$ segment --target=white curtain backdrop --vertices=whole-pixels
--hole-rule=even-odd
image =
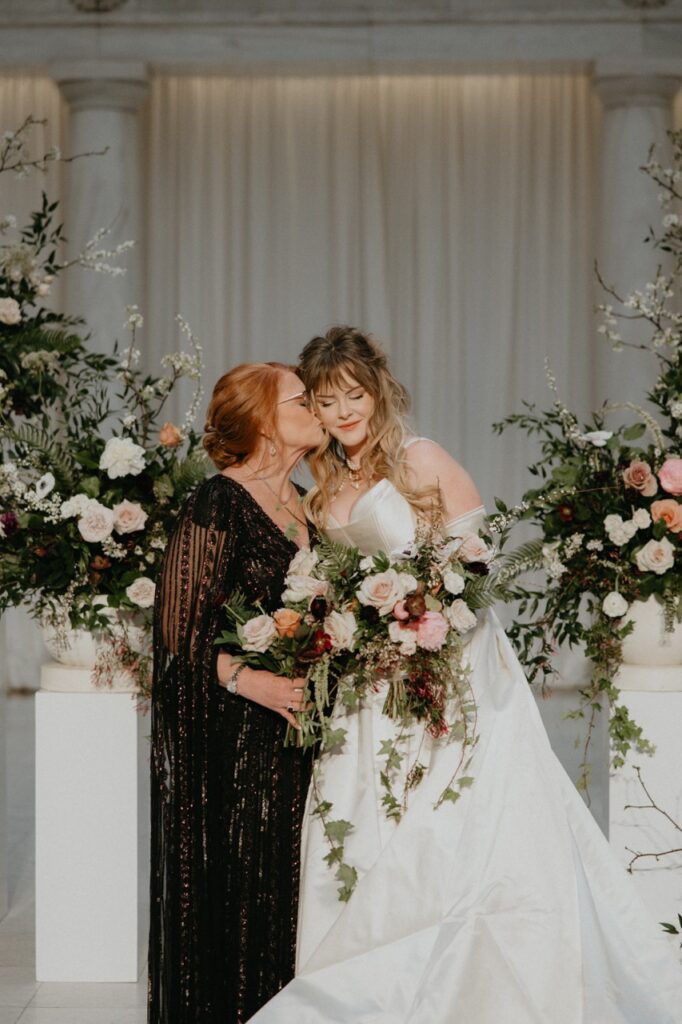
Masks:
[[[548,356],[567,400],[585,410],[593,405],[593,289],[595,157],[599,112],[587,75],[158,78],[153,84],[148,137],[148,354],[156,358],[174,338],[172,315],[179,310],[191,323],[205,346],[207,391],[220,374],[239,361],[271,358],[294,360],[306,341],[333,323],[351,323],[372,331],[385,343],[396,371],[412,392],[417,431],[440,441],[471,470],[489,504],[494,494],[516,500],[527,483],[528,442],[518,434],[492,438],[490,423],[521,406],[521,398],[547,403],[543,362]]]

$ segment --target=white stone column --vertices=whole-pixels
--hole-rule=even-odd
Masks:
[[[660,229],[662,213],[657,200],[658,188],[639,168],[646,162],[651,145],[655,143],[659,160],[666,167],[671,150],[665,133],[672,128],[672,101],[682,82],[682,61],[641,58],[597,60],[594,75],[594,85],[603,105],[601,138],[600,191],[597,251],[602,277],[622,295],[641,288],[653,278],[658,263],[665,264],[665,255],[644,244],[649,228]],[[642,402],[646,391],[653,382],[653,360],[644,354],[629,350],[615,354],[607,343],[596,341],[596,395],[601,400]],[[626,324],[620,332],[626,341],[646,340],[645,327]],[[608,301],[598,290],[597,301]]]
[[[51,72],[69,106],[68,154],[108,149],[107,155],[74,161],[66,170],[64,216],[70,253],[80,248],[103,227],[111,227],[111,231],[101,244],[108,249],[125,240],[134,239],[137,246],[125,256],[126,275],[115,277],[75,267],[65,274],[65,308],[68,313],[84,316],[91,333],[91,346],[108,353],[115,338],[124,339],[125,305],[133,303],[144,305],[144,283],[141,275],[143,243],[142,202],[142,160],[138,112],[148,93],[146,67],[140,63],[115,63],[106,61],[54,65]]]

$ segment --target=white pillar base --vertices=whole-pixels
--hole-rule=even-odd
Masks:
[[[36,698],[36,977],[41,982],[136,982],[141,972],[146,954],[148,923],[148,743],[149,719],[138,712],[130,695],[111,693],[37,693]]]
[[[642,780],[657,805],[669,813],[678,824],[682,825],[682,775],[680,771],[679,737],[682,724],[682,679],[677,668],[677,692],[672,690],[644,691],[641,687],[649,677],[650,669],[642,667],[640,673],[640,690],[634,689],[631,670],[628,680],[629,688],[621,690],[621,699],[646,736],[657,748],[653,757],[630,755],[626,765],[610,777],[610,842],[620,861],[627,866],[635,853],[661,852],[682,847],[682,835],[658,811],[651,809],[626,809],[627,805],[647,805],[649,801],[634,771],[634,764],[640,768]],[[632,876],[655,922],[669,921],[677,924],[677,914],[682,912],[682,854],[674,854],[657,860],[650,856],[634,863]]]

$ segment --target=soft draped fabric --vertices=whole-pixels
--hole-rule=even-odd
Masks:
[[[549,403],[542,362],[548,355],[567,401],[589,410],[593,399],[592,351],[598,341],[592,324],[596,137],[600,112],[587,75],[414,75],[159,77],[152,86],[148,143],[148,346],[152,355],[166,349],[174,336],[173,314],[178,309],[189,319],[205,347],[208,385],[233,363],[256,358],[295,359],[306,341],[333,323],[350,323],[372,330],[386,345],[396,372],[412,393],[418,429],[439,441],[475,473],[487,502],[495,494],[514,499],[524,487],[529,442],[517,434],[493,440],[490,423],[520,407],[522,398]]]

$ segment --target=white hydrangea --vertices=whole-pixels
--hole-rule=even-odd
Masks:
[[[592,539],[587,542],[585,546],[587,550],[594,551],[598,552],[603,550],[603,542],[598,539]]]
[[[631,520],[637,529],[647,529],[651,524],[651,515],[645,508],[639,508],[634,512]]]
[[[112,437],[106,443],[105,448],[100,458],[99,468],[106,471],[110,479],[114,479],[129,475],[136,476],[143,471],[145,464],[145,450],[128,438]]]
[[[678,419],[682,419],[682,399],[678,399],[671,402],[670,407],[670,414],[672,418]]]
[[[72,518],[77,516],[81,517],[87,508],[91,499],[89,496],[83,493],[79,493],[66,500],[61,507],[61,515],[62,519]]]

